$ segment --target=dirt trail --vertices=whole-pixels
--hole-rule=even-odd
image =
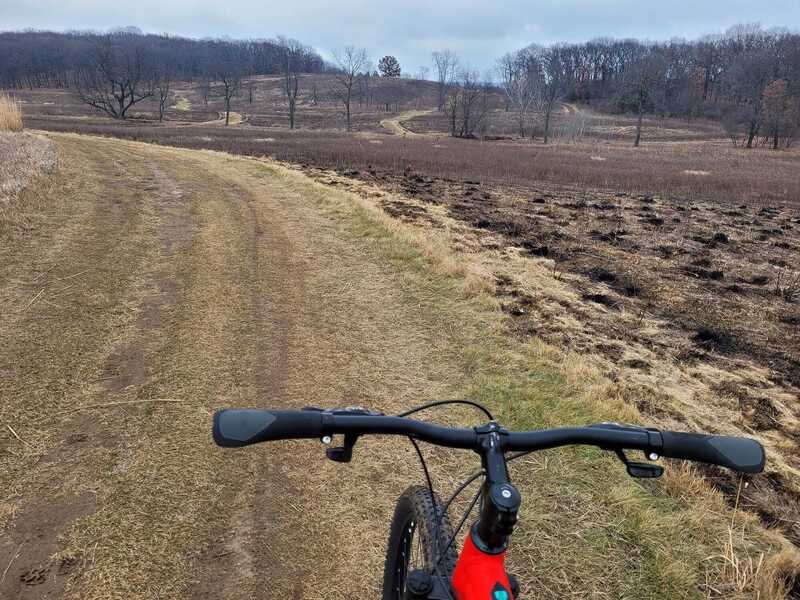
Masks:
[[[226,126],[226,115],[224,111],[220,111],[218,118],[208,121],[202,121],[198,122],[192,121],[172,121],[171,124],[176,126],[187,127]],[[240,125],[246,122],[247,120],[246,116],[238,112],[231,111],[229,117],[229,122],[228,126]]]
[[[380,121],[380,125],[394,134],[405,137],[414,137],[424,135],[412,131],[406,128],[402,123],[413,118],[430,114],[435,110],[413,110],[401,113],[395,116]]]
[[[419,400],[456,392],[459,372],[448,365],[445,349],[451,342],[453,326],[420,309],[434,300],[417,294],[394,268],[374,259],[337,218],[330,191],[296,173],[253,160],[111,140],[55,135],[61,166],[49,184],[30,191],[51,202],[34,233],[2,232],[12,259],[0,266],[0,297],[10,318],[0,322],[0,365],[11,373],[0,380],[0,595],[4,598],[273,598],[374,597],[379,582],[382,542],[392,503],[402,487],[419,479],[413,455],[401,444],[369,440],[357,450],[372,459],[344,467],[325,462],[320,445],[299,443],[242,452],[218,450],[210,441],[210,414],[224,406],[370,405],[389,411]]]

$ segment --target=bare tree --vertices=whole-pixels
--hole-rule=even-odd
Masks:
[[[552,111],[565,95],[569,89],[570,77],[563,46],[556,45],[538,52],[538,59],[541,63],[541,67],[537,81],[539,105],[545,117],[543,140],[546,145],[549,139]]]
[[[224,51],[219,54],[213,70],[215,81],[219,82],[216,91],[217,95],[223,98],[225,110],[225,125],[229,126],[230,120],[232,98],[237,97],[241,89],[244,76],[247,71],[247,59],[241,46],[226,42]]]
[[[281,57],[281,66],[283,77],[283,90],[287,100],[289,112],[289,128],[294,130],[295,122],[296,101],[299,89],[299,72],[302,65],[302,58],[307,50],[298,41],[285,38],[279,38],[280,46],[282,50]]]
[[[218,74],[217,78],[221,84],[218,90],[218,94],[224,99],[225,115],[225,125],[228,126],[230,122],[231,104],[232,98],[236,96],[240,89],[242,81],[242,75],[233,71],[226,71]]]
[[[208,77],[203,77],[200,79],[199,90],[204,101],[204,105],[208,105],[209,96],[211,95],[211,82]]]
[[[450,124],[451,136],[468,138],[475,137],[477,133],[481,133],[485,128],[489,111],[489,86],[481,81],[477,72],[466,69],[462,69],[457,83],[450,86],[444,107]]]
[[[366,49],[349,46],[333,52],[334,59],[338,68],[335,74],[335,79],[339,88],[336,95],[343,104],[345,109],[347,131],[351,131],[351,102],[353,93],[353,89],[357,82],[360,73],[368,65],[368,58]]]
[[[629,93],[632,97],[632,104],[636,111],[637,119],[634,142],[634,147],[639,147],[641,140],[642,125],[645,112],[650,112],[656,108],[655,90],[664,72],[662,57],[657,53],[646,50],[641,55],[638,60],[630,65],[627,85],[629,89]]]
[[[372,103],[373,99],[372,78],[371,69],[372,65],[368,64],[363,73],[359,74],[357,78],[358,88],[358,100],[360,106],[365,104],[369,107]]]
[[[763,113],[763,118],[765,129],[765,135],[770,137],[772,149],[777,150],[783,139],[787,148],[791,143],[796,117],[796,104],[788,94],[788,82],[783,79],[778,79],[766,86],[762,95]]]
[[[444,109],[445,103],[449,90],[456,78],[458,66],[458,58],[450,49],[432,53],[432,58],[438,82],[438,98],[437,107],[440,112]]]
[[[515,110],[517,114],[520,137],[525,138],[525,125],[528,112],[534,104],[539,87],[540,75],[539,63],[528,49],[511,54],[507,54],[499,60],[498,69],[500,73],[504,91],[508,101]]]
[[[154,92],[153,70],[150,65],[143,48],[138,45],[120,44],[117,36],[107,35],[99,39],[93,49],[86,67],[78,71],[75,78],[75,85],[79,98],[86,104],[102,111],[116,119],[125,119],[130,108],[137,103],[152,96]]]
[[[254,99],[255,86],[256,86],[255,82],[251,79],[247,81],[248,101],[249,104],[252,104]]]
[[[171,89],[171,82],[172,76],[169,70],[164,69],[156,75],[154,88],[156,97],[158,101],[159,115],[159,120],[161,123],[164,119],[167,103],[170,97]]]

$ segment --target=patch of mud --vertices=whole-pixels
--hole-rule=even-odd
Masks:
[[[405,222],[411,223],[422,220],[427,222],[433,225],[437,222],[431,217],[425,207],[411,204],[395,200],[383,200],[378,203],[388,214]]]
[[[109,356],[104,367],[103,378],[105,389],[111,394],[117,394],[143,387],[149,382],[152,374],[147,358],[151,347],[158,338],[152,334],[160,328],[164,313],[180,303],[181,282],[175,280],[170,265],[166,265],[154,274],[155,293],[145,298],[141,305],[137,324],[141,333],[132,341],[117,348]],[[144,182],[143,189],[153,196],[157,219],[156,234],[161,244],[161,255],[167,259],[186,246],[194,235],[195,227],[186,205],[183,190],[158,167],[153,166],[152,176]]]
[[[87,567],[86,562],[87,557],[67,557],[55,558],[59,550],[58,536],[67,532],[76,521],[95,512],[95,498],[91,493],[75,496],[62,496],[54,498],[44,494],[43,499],[32,497],[15,516],[0,541],[0,564],[5,571],[0,571],[0,597],[9,599],[28,600],[59,597],[69,577]]]
[[[785,477],[777,472],[768,470],[763,473],[755,475],[741,475],[713,465],[695,464],[696,469],[703,474],[708,482],[721,491],[732,507],[737,506],[741,509],[756,513],[764,524],[770,527],[779,529],[796,546],[800,547],[800,522],[796,519],[800,511],[800,495],[792,489]]]

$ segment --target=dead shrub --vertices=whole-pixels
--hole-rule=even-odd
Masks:
[[[22,112],[18,103],[14,100],[5,94],[0,93],[0,131],[22,131],[23,127]]]
[[[775,279],[775,294],[783,299],[787,302],[793,302],[800,297],[800,272],[792,272],[787,267],[779,271]]]
[[[720,351],[726,351],[734,349],[736,342],[735,338],[732,333],[720,327],[716,327],[712,325],[707,325],[698,327],[692,340],[696,345]]]

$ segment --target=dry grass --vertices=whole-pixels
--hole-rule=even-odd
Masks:
[[[22,111],[20,105],[6,94],[0,93],[0,132],[6,131],[17,132],[22,131],[23,127]]]
[[[42,136],[25,133],[12,133],[0,131],[0,202],[0,237],[11,227],[27,227],[40,211],[34,194],[24,201],[20,198],[23,190],[41,175],[52,170],[56,162],[56,156],[52,143]]]
[[[329,131],[288,131],[284,129],[151,126],[133,122],[123,124],[97,119],[40,119],[32,116],[30,125],[44,129],[111,136],[181,147],[219,150],[235,154],[270,157],[295,163],[344,170],[357,170],[363,177],[393,181],[409,170],[427,177],[531,189],[543,183],[573,187],[576,192],[588,188],[630,193],[656,195],[682,202],[713,200],[732,205],[746,203],[760,206],[777,204],[796,205],[800,192],[800,179],[795,176],[800,167],[800,151],[746,150],[713,140],[653,143],[636,149],[627,144],[587,139],[579,143],[550,144],[510,141],[490,142],[421,136],[411,137],[375,134],[378,144],[368,143],[374,138]],[[709,175],[697,176],[686,171],[707,171]],[[275,140],[270,143],[261,142],[266,136]]]
[[[10,432],[0,431],[0,447],[12,449],[0,482],[13,493],[0,507],[12,519],[13,506],[31,505],[35,490],[92,491],[99,510],[64,524],[60,557],[78,560],[68,584],[72,597],[251,597],[265,594],[263,580],[270,580],[270,596],[311,598],[376,597],[390,510],[400,489],[421,479],[412,450],[394,440],[363,439],[350,466],[324,461],[319,444],[302,442],[229,453],[212,448],[208,433],[209,411],[224,405],[333,405],[361,403],[392,412],[423,400],[466,393],[489,404],[512,427],[527,428],[612,419],[631,421],[642,418],[603,372],[581,356],[533,338],[523,343],[509,336],[482,255],[452,250],[463,237],[463,225],[452,219],[428,230],[387,216],[374,202],[398,200],[377,189],[343,191],[347,179],[332,175],[338,189],[272,163],[113,141],[67,137],[60,140],[71,170],[63,194],[75,203],[76,214],[50,214],[52,221],[3,263],[3,295],[20,307],[46,287],[30,310],[2,323],[4,364],[19,365],[19,377],[0,380],[0,402],[20,439],[39,444],[47,460],[18,455],[20,443]],[[657,485],[633,483],[616,461],[591,448],[542,453],[516,464],[513,475],[525,494],[523,517],[510,560],[529,597],[753,598],[776,599],[798,563],[791,547],[746,515],[733,516],[721,495],[679,469]],[[425,449],[442,492],[475,464],[472,455]],[[59,303],[52,285],[91,266],[76,295]],[[60,421],[66,409],[120,403]],[[183,398],[183,403],[127,403],[146,398]],[[89,433],[92,442],[68,442],[71,433]],[[55,503],[40,492],[43,513]],[[188,232],[180,228],[181,218],[193,224]]]
[[[409,80],[392,80],[376,79],[370,83],[377,100],[383,97],[381,89],[387,86],[397,90],[387,112],[385,104],[377,102],[368,106],[354,100],[351,110],[353,130],[361,132],[379,132],[383,130],[380,121],[390,115],[407,110],[431,108],[436,101],[435,83]],[[345,119],[342,106],[334,94],[337,84],[331,75],[306,75],[302,77],[296,112],[296,126],[303,129],[323,130],[344,129]],[[241,94],[233,99],[232,110],[244,115],[249,124],[288,129],[287,105],[280,77],[272,76],[253,77],[253,99],[250,103],[249,85],[245,86]],[[81,104],[76,94],[70,90],[47,89],[15,90],[16,97],[25,104],[26,115],[45,121],[77,119],[93,116],[99,116],[99,112]],[[174,85],[174,103],[167,107],[166,121],[199,123],[213,120],[224,108],[224,101],[216,94],[212,94],[205,100],[198,85],[179,82]],[[130,116],[137,121],[153,124],[157,119],[158,107],[156,99],[148,99],[136,104]],[[317,102],[313,100],[313,89],[316,88]]]

